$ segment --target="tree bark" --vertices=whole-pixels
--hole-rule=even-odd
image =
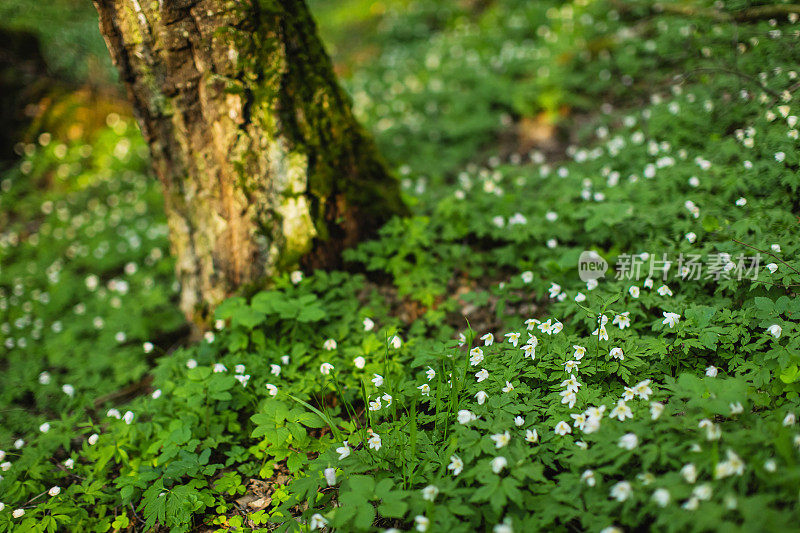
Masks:
[[[396,180],[389,174],[371,139],[352,116],[349,99],[336,81],[330,61],[316,33],[316,28],[304,0],[93,0],[100,16],[100,28],[135,110],[142,133],[150,147],[154,169],[163,186],[172,247],[181,288],[181,308],[195,324],[207,323],[216,304],[240,287],[256,284],[289,269],[337,266],[341,251],[367,236],[391,216],[406,213]]]

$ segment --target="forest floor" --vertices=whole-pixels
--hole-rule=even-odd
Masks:
[[[742,1],[682,3],[576,1],[316,2],[311,3],[360,121],[367,125],[401,182],[413,216],[388,222],[378,237],[346,252],[346,270],[287,274],[253,298],[232,297],[217,308],[214,329],[193,343],[179,310],[159,185],[151,175],[146,147],[123,103],[85,89],[41,104],[36,137],[16,147],[21,158],[0,179],[0,531],[230,531],[315,530],[517,531],[574,530],[750,531],[796,529],[800,488],[800,316],[798,96],[798,7],[787,3],[755,8]]]

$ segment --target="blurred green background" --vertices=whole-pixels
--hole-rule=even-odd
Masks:
[[[99,30],[96,12],[90,0],[51,0],[39,2],[28,0],[3,0],[0,4],[0,121],[4,126],[0,132],[0,167],[6,167],[20,154],[13,154],[14,145],[20,142],[29,142],[46,130],[58,137],[75,141],[105,125],[105,116],[110,112],[129,114],[121,87],[117,85],[116,73]],[[365,62],[376,53],[375,30],[389,5],[400,6],[409,2],[402,0],[378,2],[369,0],[315,0],[309,3],[318,21],[320,31],[337,65],[337,72],[347,76],[359,62]]]

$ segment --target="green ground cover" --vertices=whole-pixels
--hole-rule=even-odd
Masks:
[[[180,342],[186,331],[177,308],[159,187],[149,174],[145,147],[131,118],[113,116],[91,144],[43,136],[23,147],[22,161],[0,177],[0,334],[5,350],[0,362],[0,531],[301,531],[326,527],[342,530],[493,531],[578,530],[741,531],[794,529],[800,494],[800,371],[798,193],[798,17],[785,15],[733,22],[724,16],[750,8],[749,2],[702,3],[705,12],[662,12],[646,2],[489,2],[351,3],[364,14],[349,20],[342,7],[316,3],[323,32],[335,44],[356,109],[401,177],[414,216],[389,222],[378,238],[347,252],[348,270],[287,275],[249,300],[234,296],[218,308],[216,327],[197,343]],[[587,282],[578,277],[579,256],[590,249],[610,264],[606,277]],[[347,40],[349,23],[369,34],[369,60],[362,62]]]

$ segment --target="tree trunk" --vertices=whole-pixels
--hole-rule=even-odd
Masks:
[[[348,98],[336,81],[330,61],[316,33],[316,27],[303,0],[94,0],[100,19],[100,28],[134,107],[141,130],[150,147],[155,171],[163,186],[173,252],[181,288],[181,308],[194,323],[206,323],[215,305],[239,287],[255,284],[289,269],[337,266],[342,249],[356,243],[393,215],[406,213],[396,180],[389,174],[371,139],[354,119]]]

